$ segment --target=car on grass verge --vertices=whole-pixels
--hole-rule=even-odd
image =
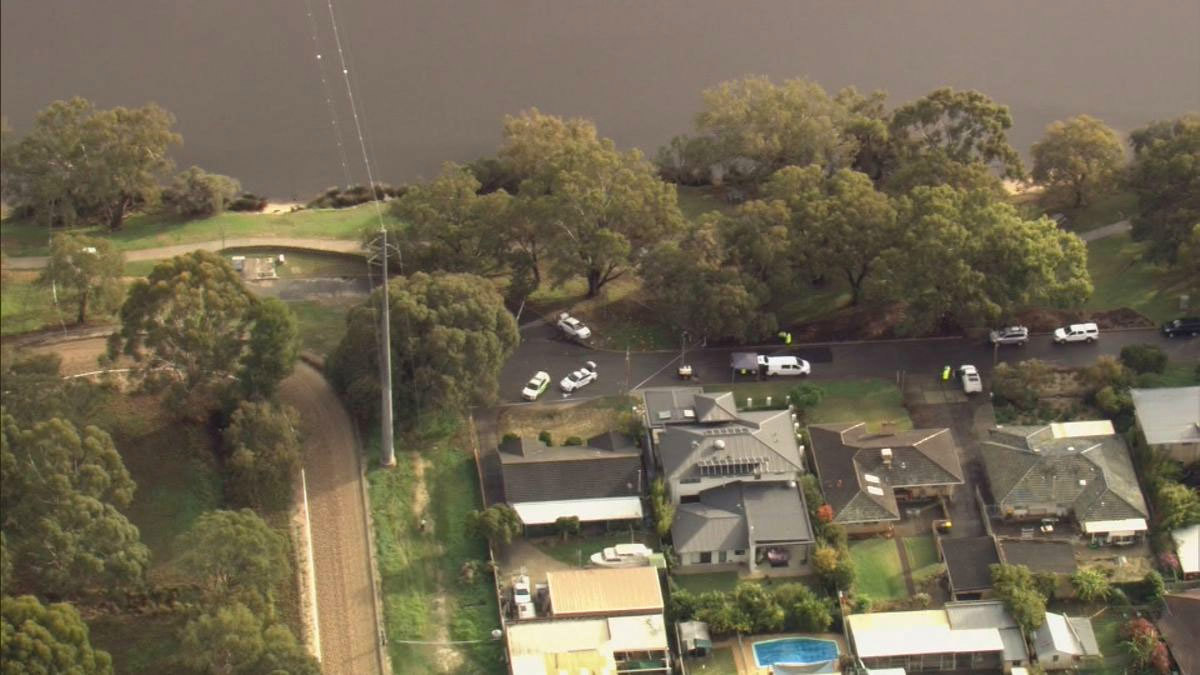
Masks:
[[[1162,325],[1162,332],[1166,337],[1171,338],[1179,336],[1195,336],[1200,335],[1200,317],[1184,317],[1167,322]]]
[[[1070,342],[1082,342],[1091,343],[1096,341],[1099,336],[1098,326],[1094,323],[1082,323],[1059,328],[1054,331],[1053,340],[1056,344],[1062,344]]]
[[[595,381],[598,377],[596,370],[597,367],[594,361],[587,361],[582,369],[574,371],[565,377],[560,381],[560,387],[564,393],[571,393]]]
[[[992,344],[1005,345],[1014,345],[1023,346],[1027,344],[1029,339],[1029,332],[1027,327],[1021,326],[1011,326],[995,330],[990,332],[989,339]]]
[[[963,365],[958,368],[958,373],[964,392],[968,394],[983,392],[982,381],[977,369],[974,365]]]
[[[586,340],[590,338],[592,334],[589,328],[579,320],[571,316],[567,312],[562,312],[558,318],[557,327],[566,337],[581,340]]]
[[[538,371],[525,386],[521,393],[523,399],[529,401],[535,401],[541,394],[545,392],[550,382],[550,375],[544,371]]]

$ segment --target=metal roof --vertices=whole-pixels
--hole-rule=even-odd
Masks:
[[[1047,612],[1042,626],[1035,631],[1033,641],[1038,655],[1048,655],[1053,652],[1057,652],[1074,656],[1100,656],[1100,650],[1090,620],[1083,617],[1068,617],[1064,615]]]
[[[569,500],[522,502],[510,504],[525,525],[554,524],[559,517],[576,517],[582,522],[594,522],[616,520],[639,520],[644,516],[640,496],[627,497]]]
[[[567,570],[547,572],[547,582],[552,614],[556,616],[607,614],[611,615],[662,612],[664,606],[658,572],[654,567],[637,567],[631,568]]]
[[[1175,541],[1182,571],[1186,574],[1200,572],[1200,524],[1174,530],[1172,534]]]
[[[1138,422],[1149,444],[1153,445],[1173,443],[1200,443],[1200,386],[1185,387],[1153,389],[1132,389],[1131,393]]]

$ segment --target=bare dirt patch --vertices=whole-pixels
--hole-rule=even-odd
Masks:
[[[500,414],[498,424],[500,435],[511,434],[536,437],[541,431],[549,431],[555,442],[560,443],[571,435],[584,439],[612,430],[622,429],[626,412],[631,404],[625,397],[611,397],[591,401],[545,406],[525,406],[507,409]]]
[[[1137,311],[1127,308],[1091,312],[1078,310],[1032,309],[1023,311],[1017,314],[1015,323],[1027,326],[1032,332],[1047,332],[1066,325],[1082,322],[1096,322],[1101,329],[1153,327],[1155,323]]]

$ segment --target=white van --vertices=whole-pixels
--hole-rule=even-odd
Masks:
[[[765,356],[759,355],[757,361],[760,370],[768,376],[782,375],[787,376],[796,376],[809,375],[811,371],[810,363],[794,356]]]
[[[1063,328],[1059,328],[1054,331],[1053,341],[1057,344],[1061,344],[1069,342],[1084,342],[1091,343],[1098,339],[1099,334],[1097,323],[1084,323],[1082,324],[1074,324]]]

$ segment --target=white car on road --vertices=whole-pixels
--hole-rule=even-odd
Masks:
[[[968,394],[982,392],[982,380],[975,366],[973,365],[963,365],[958,368],[958,373],[964,392]]]
[[[1073,324],[1069,326],[1055,329],[1053,339],[1056,344],[1061,344],[1069,342],[1082,342],[1091,343],[1098,339],[1099,335],[1098,327],[1096,323],[1085,323],[1081,324]]]
[[[597,367],[594,361],[587,361],[582,369],[575,371],[563,378],[560,382],[560,387],[563,392],[567,393],[571,393],[595,381],[598,376],[596,370]]]
[[[558,329],[567,337],[582,340],[586,340],[590,338],[592,334],[590,330],[587,326],[577,319],[564,312],[559,315],[557,325]]]
[[[521,393],[523,399],[529,401],[535,401],[547,388],[550,382],[550,375],[544,371],[538,371],[525,386]]]

